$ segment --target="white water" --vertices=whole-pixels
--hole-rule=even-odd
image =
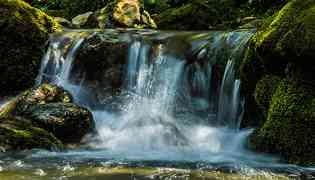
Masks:
[[[124,101],[119,104],[121,112],[111,112],[104,110],[92,110],[96,124],[98,136],[87,140],[91,147],[103,150],[98,152],[82,152],[88,157],[99,157],[150,160],[176,160],[220,162],[253,162],[265,159],[246,151],[243,147],[250,130],[239,131],[239,125],[242,118],[242,99],[240,95],[240,80],[236,79],[235,70],[235,62],[242,53],[247,41],[251,36],[251,32],[216,32],[208,37],[191,41],[191,49],[183,49],[188,51],[200,50],[194,62],[188,65],[185,56],[178,55],[180,50],[174,50],[174,41],[171,47],[167,41],[155,46],[155,54],[150,54],[152,46],[141,39],[131,39],[129,48],[128,63],[126,67],[125,90],[122,94]],[[62,36],[56,41],[52,41],[46,55],[43,60],[42,68],[38,77],[38,83],[49,82],[62,86],[72,92],[80,103],[80,93],[85,88],[78,84],[74,84],[70,82],[72,64],[75,63],[75,55],[84,41],[81,37],[72,38],[72,47],[65,52],[65,46],[61,43],[66,36]],[[220,79],[214,79],[214,73],[218,73],[218,63],[226,64],[224,72]],[[179,41],[178,47],[182,46]],[[208,44],[207,48],[202,45]]]

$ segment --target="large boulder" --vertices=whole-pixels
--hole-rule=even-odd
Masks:
[[[43,84],[43,85],[36,87],[24,92],[19,96],[6,103],[0,110],[0,114],[1,118],[18,117],[29,119],[32,127],[42,128],[51,133],[64,143],[77,143],[88,133],[94,132],[94,123],[92,115],[90,111],[73,103],[72,102],[72,96],[68,92],[57,86],[48,84]]]
[[[244,60],[241,67],[242,92],[246,97],[247,103],[244,105],[251,108],[246,108],[245,119],[243,126],[253,126],[257,128],[251,137],[249,146],[258,151],[280,154],[286,160],[292,163],[305,164],[314,164],[315,160],[313,156],[315,147],[314,140],[315,115],[314,96],[313,90],[315,87],[315,64],[313,60],[315,56],[315,23],[313,20],[315,17],[315,1],[311,0],[300,1],[298,0],[291,0],[279,11],[265,20],[264,24],[251,41]]]
[[[4,118],[0,118],[0,145],[1,149],[5,151],[18,150],[22,150],[36,148],[41,148],[45,149],[52,150],[62,149],[63,147],[62,143],[54,136],[50,133],[43,129],[33,126],[30,121],[23,118],[9,117]]]
[[[60,26],[50,17],[38,9],[32,7],[27,3],[21,0],[0,0],[0,55],[0,75],[1,79],[0,84],[1,85],[0,96],[16,94],[18,92],[34,86],[34,80],[38,72],[41,62],[42,50],[48,38],[49,34],[58,30]]]

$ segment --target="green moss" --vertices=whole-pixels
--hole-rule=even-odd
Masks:
[[[307,87],[290,80],[282,80],[279,84],[272,98],[268,113],[267,120],[261,128],[257,130],[251,137],[251,147],[256,150],[269,153],[276,153],[291,163],[310,165],[315,165],[315,135],[314,131],[315,123],[315,97],[311,87]]]
[[[261,80],[260,79],[256,85],[255,94],[255,99],[258,105],[263,112],[266,117],[272,97],[275,91],[278,86],[279,81],[281,80],[279,77],[271,75],[265,75]]]
[[[58,30],[59,30],[59,25],[53,21],[53,19],[41,11],[20,0],[0,0],[0,45],[0,75],[1,79],[0,84],[1,86],[0,95],[5,95],[14,94],[22,90],[32,87],[40,66],[42,54],[42,50],[48,38],[49,34]]]
[[[20,118],[6,117],[4,118],[0,118],[0,146],[4,147],[7,150],[19,150],[37,148],[52,149],[62,149],[63,147],[62,143],[55,137],[51,134],[44,130],[40,128],[34,127],[31,125],[30,121]]]
[[[266,64],[270,64],[277,59],[280,61],[309,61],[309,57],[310,58],[315,56],[315,24],[314,20],[315,16],[315,1],[311,0],[300,1],[298,0],[292,0],[285,5],[280,11],[272,16],[269,20],[270,22],[266,23],[265,27],[258,33],[256,47],[257,45],[258,52],[261,56],[265,57]]]

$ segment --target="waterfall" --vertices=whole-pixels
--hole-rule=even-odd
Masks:
[[[237,76],[238,69],[237,65],[241,59],[247,42],[252,35],[251,31],[211,32],[204,33],[192,32],[175,33],[169,32],[151,32],[141,33],[130,31],[116,33],[115,43],[128,42],[128,60],[124,70],[121,74],[123,81],[120,92],[112,95],[111,100],[106,102],[103,106],[89,107],[93,112],[99,136],[90,143],[93,147],[103,148],[124,154],[143,157],[146,152],[152,157],[165,155],[165,152],[174,152],[174,157],[182,158],[186,155],[178,152],[191,152],[192,157],[208,154],[216,154],[216,158],[221,158],[234,151],[239,151],[240,145],[248,132],[238,132],[243,110],[243,100],[240,94],[240,87],[241,83]],[[89,88],[84,78],[74,81],[70,79],[76,77],[72,69],[76,63],[76,54],[80,53],[80,48],[89,38],[102,35],[103,31],[84,36],[71,32],[71,39],[67,33],[51,38],[49,47],[43,59],[41,69],[37,79],[37,83],[50,82],[64,87],[72,92],[79,102],[85,102],[82,98],[82,92]],[[114,104],[120,107],[109,111],[108,107]],[[115,40],[104,40],[104,43],[111,42]],[[99,81],[107,81],[107,79],[95,79]],[[90,92],[97,91],[93,88]],[[85,71],[84,67],[81,72]]]

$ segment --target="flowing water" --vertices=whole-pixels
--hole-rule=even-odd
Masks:
[[[252,129],[239,129],[244,109],[244,100],[240,95],[241,82],[238,78],[238,68],[248,41],[254,33],[250,30],[201,32],[167,32],[123,30],[108,30],[99,32],[83,31],[73,31],[54,35],[50,40],[49,47],[42,61],[42,65],[37,80],[37,84],[47,82],[59,85],[70,91],[74,96],[76,102],[89,108],[93,113],[97,130],[97,135],[93,137],[86,137],[84,147],[64,152],[52,152],[37,150],[12,154],[0,154],[0,178],[11,179],[281,179],[312,178],[311,174],[314,169],[282,164],[278,158],[254,153],[249,151],[245,148],[247,138]],[[91,87],[91,79],[86,78],[90,72],[85,66],[78,68],[79,60],[77,54],[85,50],[90,38],[100,37],[104,44],[127,44],[126,51],[119,50],[110,52],[114,54],[126,53],[126,63],[118,75],[122,77],[121,84],[118,91],[100,99],[91,98],[97,93],[108,94],[106,87],[96,86]],[[105,82],[109,80],[99,77],[94,77],[93,82]],[[95,72],[98,67],[107,68],[94,63]],[[90,59],[91,63],[100,62]]]

